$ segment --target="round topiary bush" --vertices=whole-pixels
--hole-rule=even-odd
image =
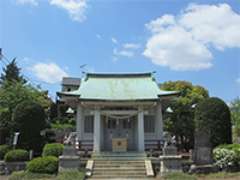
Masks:
[[[9,151],[10,151],[11,147],[8,145],[0,145],[0,160],[4,159],[5,154]]]
[[[213,147],[215,147],[221,144],[230,144],[232,143],[231,120],[231,116],[230,111],[228,107],[225,102],[218,98],[212,97],[213,98],[208,98],[200,102],[197,106],[195,112],[195,130],[200,132],[203,131],[207,132],[206,131],[210,133],[210,140]]]
[[[29,172],[36,173],[56,174],[58,170],[58,158],[57,158],[53,156],[48,156],[44,157],[39,157],[32,160],[27,164],[27,169]]]
[[[46,156],[53,156],[58,157],[62,154],[64,146],[62,145],[64,144],[56,143],[52,143],[50,144],[46,144],[43,149],[43,154],[41,155]]]
[[[5,154],[4,159],[7,162],[15,162],[24,161],[28,161],[29,159],[29,153],[25,150],[21,149],[17,149],[15,150],[11,150]]]

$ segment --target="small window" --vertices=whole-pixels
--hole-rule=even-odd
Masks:
[[[71,90],[71,88],[68,88],[67,91],[70,92]]]
[[[144,116],[144,132],[147,133],[154,133],[155,131],[155,117],[152,115],[148,115]]]
[[[84,125],[84,132],[87,133],[93,133],[94,121],[94,117],[92,116],[85,116]]]

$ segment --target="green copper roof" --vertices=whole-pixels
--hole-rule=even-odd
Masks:
[[[105,100],[118,101],[141,100],[155,100],[159,99],[159,96],[163,95],[167,95],[176,94],[177,92],[160,91],[158,85],[152,75],[152,73],[146,73],[124,74],[107,74],[87,73],[85,79],[82,80],[79,89],[75,91],[67,92],[61,94],[78,96],[82,100]]]

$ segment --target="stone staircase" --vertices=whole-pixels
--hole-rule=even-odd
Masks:
[[[127,152],[129,153],[109,153],[93,154],[92,158],[94,162],[93,168],[92,175],[89,179],[97,179],[95,180],[104,179],[122,179],[120,180],[127,179],[148,179],[148,178],[146,170],[145,161],[147,158],[145,153],[131,153]]]

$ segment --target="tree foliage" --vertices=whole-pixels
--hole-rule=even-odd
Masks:
[[[232,118],[232,123],[234,126],[233,132],[234,134],[234,139],[236,139],[240,137],[240,98],[238,97],[232,101],[230,105],[231,116]]]
[[[221,144],[228,144],[232,143],[231,124],[231,116],[230,111],[228,107],[225,102],[218,98],[212,97],[204,100],[199,103],[196,108],[195,115],[195,119],[196,131],[205,131],[210,132],[210,138],[212,146],[215,147]]]
[[[15,59],[12,62],[3,69],[3,72],[0,78],[0,129],[1,139],[0,137],[1,142],[0,143],[4,143],[4,140],[6,136],[9,136],[13,134],[13,133],[16,129],[16,122],[13,120],[12,115],[14,110],[18,104],[24,101],[29,101],[37,103],[44,107],[45,108],[46,112],[49,107],[51,102],[50,98],[48,98],[47,93],[39,89],[34,87],[30,84],[26,82],[26,81],[21,74],[20,70],[17,66]],[[3,135],[4,134],[5,137],[2,137]]]
[[[20,69],[17,65],[16,62],[16,58],[15,58],[4,68],[3,69],[3,73],[1,75],[0,80],[0,84],[2,84],[2,85],[6,82],[11,82],[16,83],[14,82],[26,83],[26,81],[20,73]]]
[[[192,148],[193,148],[194,142],[194,106],[202,100],[209,97],[208,91],[204,88],[186,81],[169,81],[160,85],[160,88],[164,90],[173,91],[179,91],[181,95],[177,98],[172,100],[169,105],[173,111],[173,113],[166,113],[164,114],[165,120],[164,125],[164,129],[172,134],[176,136],[178,148],[188,150]]]
[[[11,118],[14,110],[18,104],[24,101],[32,101],[40,104],[45,108],[46,108],[50,105],[50,101],[46,94],[43,92],[36,89],[29,85],[25,85],[21,83],[18,82],[13,84],[11,83],[3,88],[0,88],[0,127],[10,129],[8,130],[13,131],[15,128],[15,123],[13,119]]]
[[[41,131],[46,128],[46,121],[45,114],[44,110],[42,106],[34,102],[29,101],[25,101],[19,104],[18,104],[13,113],[13,121],[15,124],[15,130],[19,132],[20,132],[19,139],[19,143],[20,147],[23,147],[29,149],[40,150],[41,145],[43,145],[43,139],[41,135],[40,134]]]

